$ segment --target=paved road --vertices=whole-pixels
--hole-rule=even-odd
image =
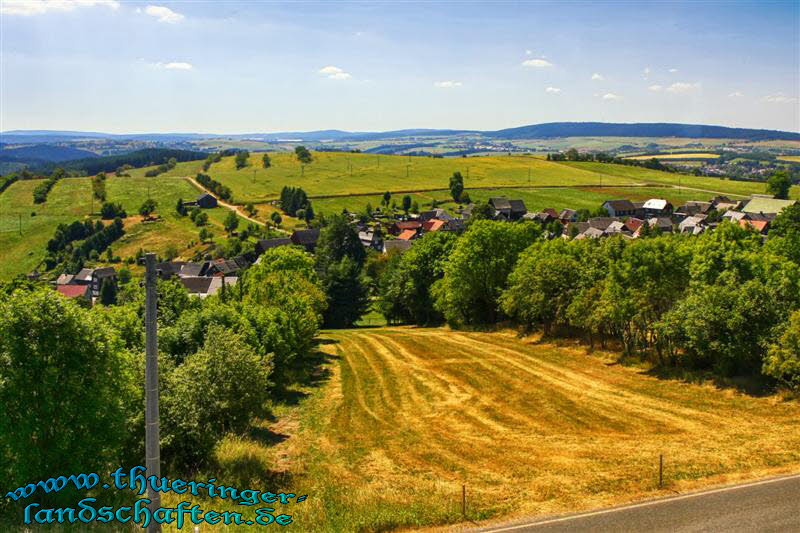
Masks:
[[[478,529],[483,532],[543,533],[568,532],[668,532],[673,533],[708,532],[800,532],[800,474],[755,482],[608,509],[529,522]]]

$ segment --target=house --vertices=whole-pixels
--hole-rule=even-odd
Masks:
[[[645,222],[641,219],[633,217],[629,217],[625,222],[625,229],[633,234],[637,232],[644,223]]]
[[[163,263],[156,263],[156,269],[158,276],[162,279],[169,279],[173,277],[177,277],[180,273],[183,267],[187,263],[183,262],[167,262]]]
[[[96,269],[86,268],[82,269],[73,277],[72,284],[83,285],[90,285],[92,297],[99,297],[101,288],[103,282],[108,282],[116,284],[117,280],[116,270],[112,267],[105,267]]]
[[[210,263],[204,274],[206,277],[215,276],[224,276],[222,277],[232,276],[243,270],[247,269],[251,264],[250,260],[244,256],[238,256],[231,259],[220,258],[212,261]]]
[[[715,196],[711,198],[710,202],[713,208],[719,211],[736,210],[740,210],[743,205],[741,201],[737,200],[733,200],[726,196]]]
[[[57,278],[56,283],[56,285],[67,285],[72,283],[74,276],[75,275],[63,273]]]
[[[390,226],[388,230],[391,235],[397,236],[405,231],[410,230],[418,231],[422,227],[422,223],[418,221],[396,221]]]
[[[181,278],[188,277],[204,276],[206,273],[210,265],[210,261],[206,261],[202,263],[196,263],[188,262],[183,265],[177,276]]]
[[[432,210],[421,212],[418,219],[421,222],[425,222],[432,219],[447,221],[453,218],[443,209],[438,208]]]
[[[729,210],[722,215],[722,219],[738,223],[741,220],[745,219],[748,215],[746,213],[739,211],[735,211]]]
[[[413,241],[407,240],[392,239],[383,241],[383,245],[382,252],[386,254],[394,252],[401,253],[407,251],[411,246]]]
[[[494,197],[489,199],[489,204],[494,210],[494,219],[519,220],[528,212],[523,200],[520,199],[510,200],[504,197]]]
[[[591,239],[595,239],[600,238],[605,236],[604,231],[594,227],[590,227],[575,237],[576,240]]]
[[[687,201],[686,203],[675,211],[676,218],[683,219],[699,214],[706,215],[714,208],[712,202]]]
[[[704,230],[706,225],[705,220],[707,215],[696,215],[685,218],[678,226],[679,233],[684,233],[697,234]]]
[[[308,253],[313,253],[316,247],[317,242],[319,238],[320,231],[317,227],[312,229],[300,230],[295,230],[290,237],[291,242],[296,245],[303,246]]]
[[[619,217],[634,216],[636,211],[635,206],[628,199],[623,199],[621,200],[609,200],[604,202],[602,206],[608,213],[610,217]]]
[[[656,229],[662,232],[673,232],[673,225],[672,220],[668,217],[652,217],[646,220],[646,221],[651,228]]]
[[[647,218],[660,217],[667,217],[672,215],[673,207],[671,203],[664,199],[650,199],[643,204],[644,214]]]
[[[196,205],[201,208],[205,208],[205,209],[217,207],[218,203],[216,197],[208,193],[204,193],[199,196],[196,201]]]
[[[283,238],[261,239],[256,242],[255,249],[256,255],[260,256],[268,250],[274,248],[281,246],[287,246],[293,244],[291,239],[287,237],[288,238]]]
[[[571,222],[576,222],[578,218],[577,211],[570,209],[564,209],[559,213],[558,217],[564,225]]]
[[[761,234],[764,235],[769,231],[770,220],[753,220],[743,219],[739,221],[739,225],[744,228],[752,229]]]
[[[587,220],[590,227],[598,229],[601,231],[605,231],[605,230],[611,223],[615,221],[615,219],[611,217],[594,217]]]
[[[379,251],[383,249],[381,233],[372,229],[367,229],[369,230],[359,231],[358,234],[359,238],[363,246],[367,248],[372,248]]]
[[[625,223],[619,220],[615,220],[605,229],[603,233],[607,235],[619,234],[622,233],[627,233],[628,230],[626,228]]]
[[[227,288],[235,285],[239,281],[237,277],[226,276],[210,277],[202,276],[204,277],[190,277],[180,278],[180,281],[190,294],[202,298],[215,294],[221,290],[224,285]]]
[[[437,219],[432,219],[423,223],[422,227],[422,231],[428,233],[426,232],[431,232],[440,231],[446,225],[446,221]]]
[[[92,301],[91,287],[88,285],[66,284],[63,284],[55,286],[58,293],[69,299],[74,299],[78,300],[81,299],[87,302],[91,305]]]
[[[401,240],[409,241],[413,239],[417,238],[418,234],[417,230],[409,229],[408,230],[404,230],[397,238]]]
[[[785,208],[796,204],[797,200],[787,200],[777,199],[754,195],[742,208],[742,212],[749,213],[780,214]]]
[[[450,220],[446,221],[444,225],[441,229],[443,231],[462,232],[466,230],[466,226],[464,220],[460,218],[451,218]]]

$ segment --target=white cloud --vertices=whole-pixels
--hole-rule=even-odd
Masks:
[[[662,86],[658,84],[655,84],[648,87],[648,90],[655,92],[661,91],[663,87]]]
[[[794,97],[789,97],[782,93],[776,93],[776,94],[765,96],[763,100],[770,103],[793,103],[798,101],[798,99]]]
[[[679,70],[675,68],[671,68],[667,71],[671,73],[675,73]]]
[[[700,88],[700,83],[676,82],[666,88],[666,91],[673,93],[686,93],[694,91]]]
[[[181,14],[174,11],[167,7],[163,6],[147,5],[144,10],[144,13],[156,18],[160,22],[172,24],[176,24],[182,21],[185,17]]]
[[[533,53],[533,51],[529,49],[526,49],[525,52],[526,55],[532,55]]]
[[[544,59],[530,59],[522,62],[522,65],[526,67],[541,68],[552,67],[553,65],[552,63]]]
[[[557,94],[561,92],[561,90],[560,88],[552,87],[548,87],[544,90],[548,93],[555,94]]]
[[[462,83],[458,81],[448,80],[444,81],[442,81],[434,82],[434,86],[438,88],[450,88],[461,87]]]
[[[160,69],[175,70],[193,70],[193,65],[187,62],[169,62],[165,63],[161,62],[154,63],[150,63],[149,66]]]
[[[318,73],[324,75],[330,79],[337,80],[347,80],[352,78],[352,76],[339,67],[331,66],[326,66],[319,70]]]
[[[734,98],[742,97],[745,95],[739,91],[735,91],[731,93],[727,96]]]
[[[106,6],[116,10],[120,4],[117,0],[2,0],[0,3],[0,14],[28,16],[42,14],[51,11],[71,11],[80,7]]]
[[[598,81],[602,81],[605,79],[604,76],[598,73],[593,73],[591,77],[591,80]]]
[[[643,70],[643,75],[645,79],[648,79],[649,75],[651,72],[651,71],[650,67],[645,67]]]
[[[617,100],[621,98],[620,96],[614,93],[607,93],[602,96],[603,101],[604,100]]]

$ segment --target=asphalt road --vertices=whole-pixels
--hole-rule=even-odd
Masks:
[[[674,533],[707,532],[800,532],[800,475],[793,475],[650,501],[619,507],[522,523],[484,528],[474,530],[485,532],[543,533],[568,532],[666,532]]]

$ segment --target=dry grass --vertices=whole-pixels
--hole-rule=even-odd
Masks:
[[[219,451],[223,471],[240,472],[230,465],[256,464],[265,476],[260,489],[272,482],[299,494],[309,494],[309,501],[285,510],[295,512],[296,531],[377,531],[458,523],[461,484],[467,484],[470,519],[477,520],[573,511],[659,496],[712,484],[794,470],[800,466],[800,404],[775,397],[756,398],[713,387],[656,378],[640,368],[617,365],[612,358],[588,355],[581,349],[532,343],[505,333],[468,333],[437,329],[381,328],[332,332],[327,349],[339,359],[330,364],[332,379],[295,408],[284,408],[268,434],[287,434],[289,438],[279,443],[259,438],[230,440]],[[662,491],[657,488],[658,454],[664,454],[667,485]],[[259,479],[251,470],[250,482]]]
[[[661,160],[681,160],[716,159],[720,157],[720,154],[710,153],[670,153],[668,154],[646,155],[628,157],[625,159],[640,160],[647,160],[655,158]]]

